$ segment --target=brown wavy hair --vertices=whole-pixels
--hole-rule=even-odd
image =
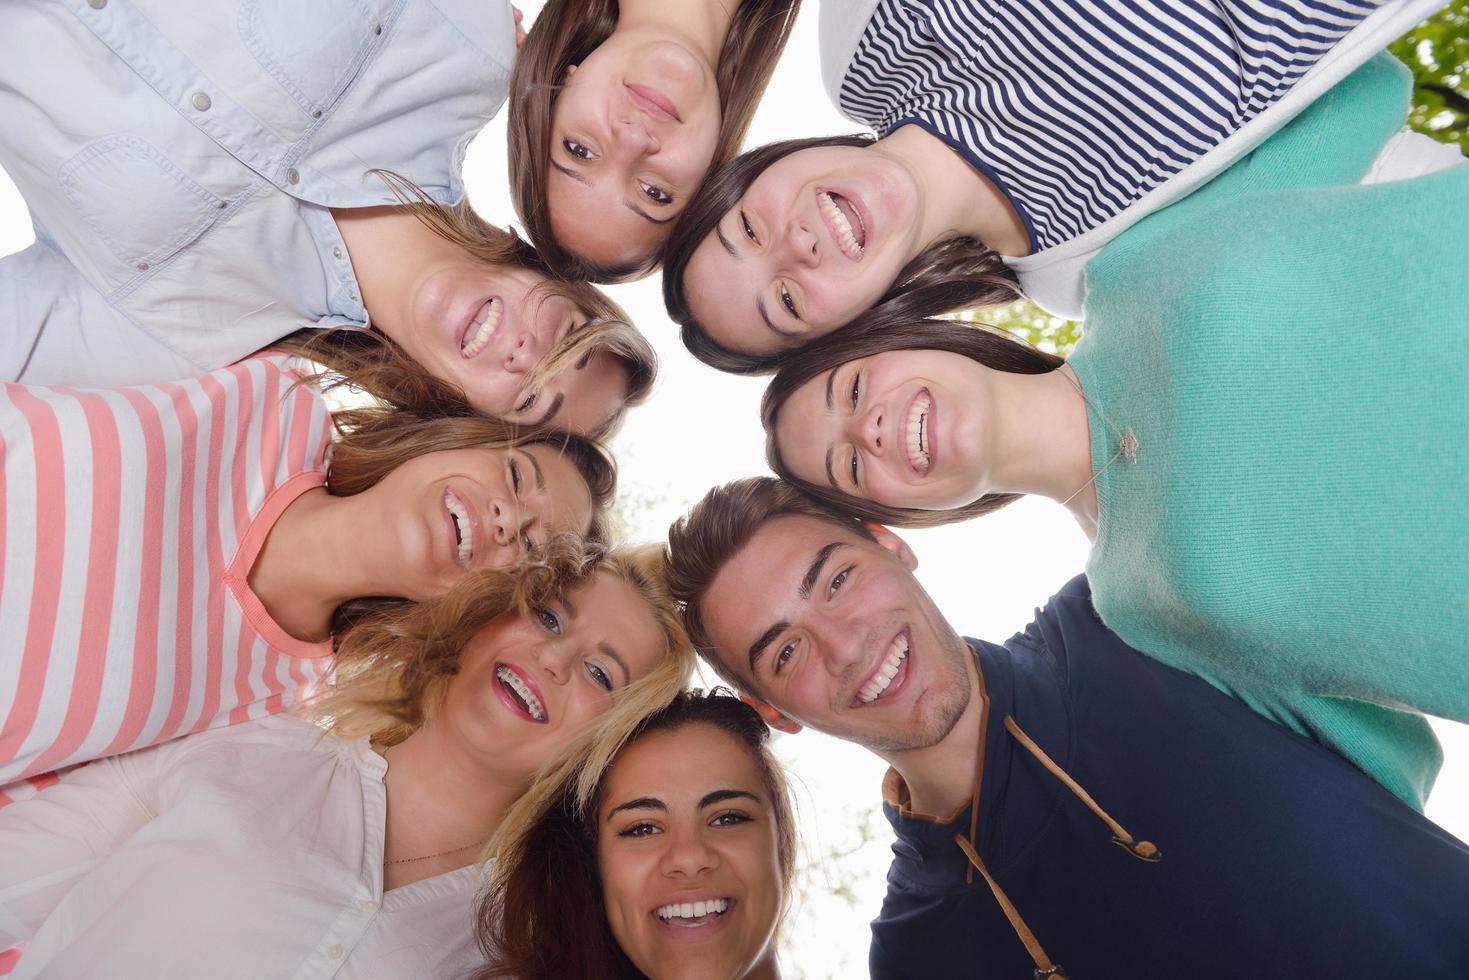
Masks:
[[[788,155],[808,149],[827,147],[870,147],[876,140],[870,133],[796,139],[771,143],[742,154],[712,175],[677,219],[663,250],[663,290],[668,316],[680,326],[683,344],[696,359],[718,370],[738,374],[760,374],[776,370],[793,352],[754,356],[730,350],[712,339],[689,307],[684,277],[693,253],[765,170]],[[909,262],[874,307],[897,319],[1005,305],[1023,297],[1017,278],[994,250],[971,237],[954,237],[938,242]]]
[[[500,448],[542,445],[570,460],[585,481],[592,501],[593,515],[586,537],[595,544],[610,540],[609,511],[616,493],[616,464],[612,456],[596,442],[565,433],[524,434],[511,422],[479,415],[429,417],[379,404],[334,412],[332,417],[336,435],[327,471],[326,491],[339,497],[364,492],[410,459],[438,451],[483,447]],[[354,624],[393,610],[395,614],[416,604],[397,597],[369,597],[350,600],[337,608],[332,629],[338,643]]]
[[[850,361],[891,351],[934,350],[960,354],[997,371],[1021,374],[1043,374],[1061,367],[1063,358],[1032,346],[994,328],[935,318],[909,318],[890,309],[788,355],[762,396],[761,417],[766,434],[766,457],[771,468],[784,480],[814,498],[863,519],[900,527],[933,527],[970,519],[999,509],[1019,498],[1020,494],[990,493],[957,508],[943,510],[891,507],[795,477],[781,454],[775,435],[782,407],[795,390],[815,377]]]
[[[658,252],[632,265],[614,266],[597,263],[560,246],[552,232],[547,202],[546,183],[550,165],[554,105],[569,65],[580,63],[608,38],[618,25],[618,0],[549,0],[541,11],[516,58],[509,86],[507,132],[511,196],[518,215],[546,265],[567,279],[614,284],[643,277],[655,270],[661,260]],[[738,151],[794,22],[801,0],[743,0],[736,11],[715,68],[721,111],[721,126],[710,172],[719,168]]]
[[[656,352],[619,305],[587,282],[559,280],[532,246],[513,232],[488,223],[471,208],[467,198],[452,206],[442,205],[407,178],[389,171],[375,172],[402,202],[400,206],[440,237],[486,264],[523,267],[544,277],[530,294],[565,298],[588,320],[587,324],[567,334],[528,375],[526,388],[536,388],[561,370],[597,352],[605,350],[625,368],[629,387],[621,410],[591,437],[606,438],[617,430],[630,407],[643,403],[651,392],[659,368]],[[272,344],[271,348],[305,358],[327,369],[316,381],[321,388],[349,387],[358,389],[383,402],[425,417],[481,415],[458,386],[425,371],[385,335],[376,330],[306,328]]]
[[[476,909],[476,935],[490,964],[475,974],[475,980],[620,980],[644,977],[616,943],[607,921],[597,857],[597,817],[606,778],[617,758],[616,751],[580,769],[594,777],[584,793],[572,778],[560,784],[539,812],[525,811],[536,818],[511,833],[502,828],[492,881]],[[676,731],[691,725],[710,725],[735,740],[755,761],[773,812],[782,891],[781,913],[789,907],[797,844],[790,793],[784,771],[769,747],[769,730],[754,710],[726,690],[680,692],[665,708],[643,719],[619,746],[617,751],[652,733]]]

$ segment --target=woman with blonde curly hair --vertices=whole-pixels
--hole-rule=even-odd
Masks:
[[[34,790],[26,781],[78,763],[279,711],[299,698],[327,668],[334,634],[372,608],[436,598],[480,570],[508,567],[561,531],[601,538],[615,483],[615,465],[599,446],[571,435],[524,436],[510,423],[475,414],[434,419],[379,405],[331,414],[320,391],[302,377],[311,368],[284,354],[269,354],[170,384],[103,389],[0,385],[3,588],[0,599],[0,688],[11,693],[0,729],[0,805]],[[421,377],[406,361],[394,370]]]
[[[222,978],[296,975],[308,968],[336,977],[451,977],[477,964],[470,906],[484,874],[479,858],[541,771],[562,772],[578,745],[622,737],[644,716],[670,700],[691,671],[692,656],[662,580],[660,549],[604,551],[563,537],[512,571],[483,571],[435,602],[384,609],[361,619],[340,637],[332,687],[315,706],[319,725],[284,714],[98,762],[74,772],[37,797],[0,810],[0,845],[8,856],[0,880],[0,942],[29,941],[15,975],[146,977],[187,974]]]

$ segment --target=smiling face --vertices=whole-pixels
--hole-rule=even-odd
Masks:
[[[758,176],[735,205],[692,253],[682,282],[690,311],[714,341],[728,350],[753,355],[769,355],[796,348],[845,324],[873,305],[896,279],[903,267],[920,251],[920,200],[917,181],[907,167],[875,144],[867,147],[837,146],[808,148],[781,158]]]
[[[796,478],[886,506],[938,510],[963,506],[984,494],[989,450],[994,441],[989,429],[992,370],[963,355],[943,351],[913,350],[888,352],[848,362],[809,379],[789,396],[778,415],[775,436],[781,459]]]
[[[370,496],[375,520],[371,533],[392,535],[402,556],[400,596],[416,601],[443,595],[474,570],[511,567],[527,547],[537,546],[555,532],[586,533],[592,523],[593,503],[585,481],[573,463],[545,445],[528,445],[517,449],[471,448],[424,454],[401,465],[361,496]]]
[[[462,388],[472,405],[490,415],[530,425],[549,424],[578,434],[595,431],[620,410],[628,392],[627,369],[613,356],[602,351],[548,379],[538,390],[527,387],[533,370],[569,333],[585,324],[588,318],[572,301],[541,288],[545,281],[540,275],[516,266],[490,264],[455,249],[443,249],[438,261],[426,266],[410,285],[407,326],[389,331],[410,356],[437,376]]]
[[[598,264],[619,267],[640,264],[658,250],[677,216],[707,174],[717,146],[721,116],[713,64],[670,34],[650,25],[618,29],[568,74],[553,108],[549,171],[546,175],[546,205],[556,240],[565,248]]]
[[[698,606],[706,629],[722,664],[787,718],[878,752],[904,751],[937,744],[955,724],[968,703],[967,646],[951,629],[911,573],[912,557],[893,534],[878,527],[876,543],[815,517],[785,516],[768,520],[717,574]]]
[[[769,793],[752,753],[734,736],[712,725],[694,722],[677,729],[648,734],[621,751],[605,780],[597,816],[598,859],[609,926],[622,949],[645,975],[663,980],[682,977],[739,980],[770,955],[781,906],[778,830]]]
[[[663,655],[664,639],[650,608],[633,586],[607,571],[527,616],[504,614],[487,624],[467,643],[433,724],[445,726],[468,751],[491,762],[493,768],[528,779],[591,720],[609,708],[613,694],[652,672]]]

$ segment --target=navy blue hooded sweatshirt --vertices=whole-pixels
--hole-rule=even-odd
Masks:
[[[1031,978],[1037,966],[986,882],[954,838],[968,840],[1048,959],[1073,980],[1177,977],[1240,980],[1264,978],[1469,978],[1469,849],[1333,752],[1266,719],[1206,683],[1145,657],[1122,643],[1096,616],[1085,577],[1077,577],[1052,599],[1029,627],[1002,646],[973,640],[984,691],[983,742],[975,798],[963,812],[944,822],[910,813],[902,780],[891,770],[884,786],[885,812],[897,835],[884,905],[873,925],[870,970],[874,978]],[[1112,842],[1113,832],[1005,725],[1006,716],[1132,836],[1157,846],[1162,859],[1148,864]]]

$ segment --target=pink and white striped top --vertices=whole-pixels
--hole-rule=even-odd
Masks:
[[[276,625],[246,584],[248,574],[274,522],[299,494],[323,484],[331,434],[329,410],[317,391],[301,383],[284,355],[265,355],[174,383],[105,389],[5,385],[0,386],[0,514],[0,805],[30,794],[57,769],[280,711],[300,697],[330,666],[330,643],[302,643]]]

